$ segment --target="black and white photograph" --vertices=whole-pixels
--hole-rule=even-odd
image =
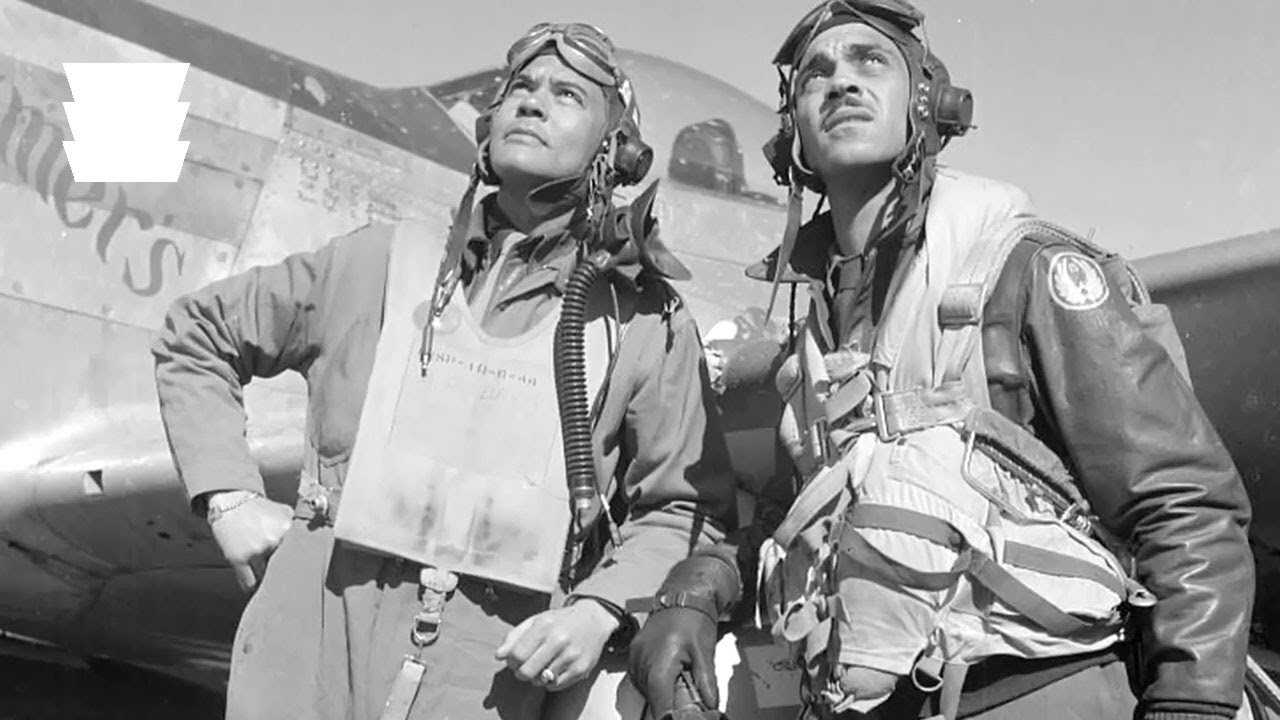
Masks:
[[[1269,0],[594,0],[0,0],[0,720],[1280,720],[1280,4]]]

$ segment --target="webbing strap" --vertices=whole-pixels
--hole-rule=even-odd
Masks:
[[[422,680],[426,667],[420,660],[412,656],[407,656],[403,661],[402,666],[393,683],[379,720],[408,720]]]
[[[830,396],[824,404],[824,408],[829,425],[835,426],[859,408],[870,394],[872,389],[872,380],[867,372],[859,372],[840,384],[838,390]]]
[[[1011,608],[1054,635],[1070,635],[1088,629],[1091,625],[1062,611],[1020,581],[988,556],[973,548],[953,526],[940,518],[904,508],[885,505],[858,503],[850,513],[840,540],[841,547],[853,560],[911,586],[934,591],[945,589],[954,583],[955,575],[962,572],[987,589]],[[885,556],[861,537],[858,528],[873,528],[897,531],[917,536],[961,553],[955,565],[947,573],[930,573],[909,568]]]
[[[1015,215],[1002,223],[989,239],[975,243],[944,292],[938,308],[938,321],[942,331],[937,366],[941,371],[940,383],[961,381],[965,367],[976,348],[980,337],[982,312],[987,296],[1002,271],[1005,260],[1016,244],[1034,225],[1034,218],[1027,215]]]
[[[978,324],[982,319],[983,304],[986,287],[981,283],[951,284],[943,291],[938,308],[938,320],[941,327],[947,328]]]
[[[797,496],[783,521],[773,533],[773,539],[784,549],[788,549],[795,538],[801,531],[810,526],[816,517],[827,514],[831,504],[838,499],[846,484],[849,472],[843,463],[838,463],[833,466],[825,468],[808,483]]]
[[[1126,597],[1127,592],[1122,579],[1102,568],[1075,557],[1033,546],[1006,540],[1004,548],[1004,560],[1007,564],[1048,575],[1087,579],[1106,588],[1122,598]]]
[[[791,643],[800,642],[810,635],[820,622],[817,606],[811,598],[801,598],[791,603],[775,623],[773,633]]]
[[[874,572],[876,576],[887,583],[937,592],[943,591],[953,586],[971,564],[970,550],[960,551],[960,556],[950,570],[943,572],[927,572],[908,567],[886,556],[868,542],[857,532],[848,527],[841,538],[840,546],[845,555],[856,564]]]
[[[805,638],[804,656],[806,663],[811,663],[826,651],[829,646],[832,633],[833,621],[831,617],[827,617],[818,623]]]
[[[846,555],[856,563],[874,571],[885,580],[931,591],[942,591],[954,585],[959,576],[971,565],[971,551],[958,531],[938,518],[902,508],[873,504],[858,503],[854,507],[842,529],[839,546]],[[959,557],[950,569],[944,572],[927,572],[908,567],[886,556],[873,546],[858,532],[857,528],[874,528],[898,531],[918,536],[959,553]]]
[[[958,552],[967,545],[962,534],[949,523],[935,516],[904,508],[887,505],[859,502],[850,511],[847,524],[855,527],[883,529],[909,533]]]
[[[884,392],[876,394],[876,411],[881,439],[887,441],[906,433],[937,426],[962,422],[968,417],[974,406],[962,382],[947,382],[940,387]]]
[[[960,700],[969,666],[965,663],[948,662],[944,665],[942,673],[942,686],[938,701],[938,707],[939,713],[949,720],[956,720],[958,713]]]
[[[1089,629],[1091,625],[1064,612],[1032,590],[987,556],[974,552],[972,565],[969,570],[969,576],[977,583],[985,587],[1011,608],[1052,634],[1058,636],[1070,636]]]

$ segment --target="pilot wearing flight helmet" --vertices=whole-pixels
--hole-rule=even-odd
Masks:
[[[537,718],[548,698],[588,677],[608,649],[624,646],[636,622],[622,609],[627,599],[651,594],[670,567],[693,547],[718,541],[731,515],[732,488],[722,433],[710,405],[703,355],[692,317],[666,280],[686,272],[658,243],[646,193],[628,210],[612,206],[613,187],[642,179],[652,155],[642,142],[634,95],[608,38],[590,25],[537,25],[511,47],[501,92],[478,121],[479,151],[470,183],[448,233],[417,221],[363,228],[311,251],[215,283],[176,302],[153,349],[162,412],[174,458],[195,510],[206,514],[216,541],[246,587],[255,587],[232,647],[228,718]],[[310,384],[305,455],[296,508],[270,500],[246,442],[242,387],[252,377],[300,371]],[[498,190],[474,202],[481,182]]]
[[[758,567],[761,608],[802,669],[803,717],[1130,718],[1233,718],[1241,708],[1254,570],[1245,532],[1251,511],[1240,478],[1179,367],[1176,334],[1121,259],[1035,216],[1025,193],[1009,185],[937,166],[939,150],[970,127],[971,101],[920,37],[921,12],[902,0],[829,0],[805,16],[779,50],[782,130],[765,148],[780,182],[791,187],[790,220],[781,248],[748,274],[809,289],[810,311],[776,377],[785,404],[779,435],[795,461],[799,492],[754,562],[748,543],[727,543],[678,563],[651,604],[652,612],[631,646],[631,675],[658,714],[675,707],[677,680],[689,677],[704,705],[714,706],[717,694],[711,655],[717,627]],[[800,225],[803,188],[823,197],[831,209]]]

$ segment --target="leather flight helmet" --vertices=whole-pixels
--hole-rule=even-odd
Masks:
[[[492,102],[476,119],[477,167],[481,181],[492,186],[499,183],[488,160],[488,144],[492,117],[507,95],[516,76],[527,64],[540,55],[550,52],[581,75],[612,92],[610,128],[599,152],[609,170],[609,185],[632,185],[642,180],[652,166],[653,150],[641,139],[639,110],[631,81],[617,63],[613,42],[594,25],[579,23],[541,23],[534,26],[511,46],[507,54],[507,66],[502,86]]]
[[[795,81],[799,63],[813,40],[824,31],[843,23],[860,22],[874,28],[892,41],[906,59],[911,87],[906,147],[893,163],[893,172],[899,184],[904,206],[895,227],[906,223],[908,238],[913,239],[923,224],[923,207],[933,180],[936,156],[951,138],[963,135],[972,126],[973,98],[969,90],[952,85],[945,64],[930,51],[925,41],[918,35],[924,20],[923,13],[904,0],[826,0],[809,12],[790,32],[772,60],[779,72],[780,130],[763,148],[779,185],[787,186],[798,183],[817,193],[825,192],[824,184],[806,164],[794,120]]]

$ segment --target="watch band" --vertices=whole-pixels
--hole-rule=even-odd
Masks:
[[[675,592],[661,591],[653,597],[634,598],[627,601],[626,608],[628,612],[653,614],[667,609],[678,608],[691,609],[702,613],[715,623],[719,623],[719,612],[715,599],[704,594],[686,591]]]
[[[571,594],[566,597],[565,605],[571,605],[580,600],[589,600],[598,604],[618,620],[619,626],[610,636],[606,642],[605,649],[610,652],[614,652],[627,648],[639,629],[639,623],[633,614],[614,603],[598,596],[581,594]]]

